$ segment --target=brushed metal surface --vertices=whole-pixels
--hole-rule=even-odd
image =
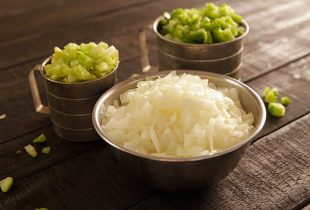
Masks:
[[[54,131],[57,135],[58,136],[69,141],[78,142],[88,142],[96,140],[100,138],[94,128],[92,128],[76,129],[63,127],[57,124],[58,123],[52,120],[53,128]]]
[[[42,64],[31,70],[29,80],[31,86],[34,91],[32,94],[37,110],[42,112],[41,108],[38,109],[38,104],[46,109],[50,115],[53,125],[55,133],[62,138],[72,141],[84,142],[99,139],[93,127],[91,114],[94,106],[97,100],[104,92],[115,84],[117,80],[116,77],[117,65],[111,73],[104,77],[89,81],[76,83],[65,83],[52,80],[46,77],[44,73],[44,66],[51,61],[51,57],[48,57]],[[48,107],[41,104],[40,96],[37,92],[35,87],[37,87],[34,75],[34,70],[40,71],[41,78],[44,79],[46,95],[47,95]]]
[[[221,74],[225,74],[230,73],[234,71],[238,68],[241,63],[241,57],[243,48],[240,49],[240,50],[233,54],[229,56],[218,59],[200,60],[197,59],[193,60],[186,59],[174,56],[166,53],[160,50],[158,52],[158,56],[159,62],[163,70],[176,69],[192,69],[205,71],[217,73]]]

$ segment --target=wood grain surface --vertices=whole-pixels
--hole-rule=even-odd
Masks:
[[[0,209],[30,209],[45,207],[51,209],[223,209],[309,209],[310,199],[310,150],[309,125],[310,98],[308,93],[310,89],[310,35],[310,3],[306,0],[289,1],[235,0],[229,2],[250,24],[250,33],[245,39],[242,63],[242,80],[260,94],[266,85],[279,88],[281,95],[289,95],[294,101],[287,109],[286,117],[281,118],[268,117],[264,128],[237,167],[222,183],[202,192],[178,193],[166,193],[154,190],[144,185],[122,169],[114,159],[107,145],[102,141],[80,144],[64,141],[53,133],[49,117],[35,112],[27,81],[27,75],[31,68],[51,54],[54,46],[62,46],[68,42],[105,41],[116,46],[120,51],[121,63],[118,70],[118,80],[124,80],[134,73],[141,73],[139,47],[137,36],[140,29],[165,11],[169,11],[177,7],[195,7],[203,5],[206,1],[198,0],[189,1],[183,0],[130,0],[126,1],[114,0],[97,1],[66,0],[44,1],[7,0],[0,3],[0,114],[6,113],[6,119],[0,121],[0,179],[13,175],[15,181],[12,189],[8,194],[0,193]],[[41,133],[45,134],[52,148],[51,155],[41,155],[34,160],[25,153],[22,148]],[[154,35],[148,33],[148,40],[152,64],[157,65],[156,42]],[[42,80],[38,77],[40,91],[44,99],[44,88]],[[220,4],[225,1],[216,1]]]
[[[310,143],[309,139],[310,133],[310,114],[301,118],[254,143],[249,149],[235,170],[224,180],[219,184],[203,192],[196,193],[166,194],[157,193],[149,198],[134,206],[132,209],[189,209],[195,205],[195,209],[292,209],[297,206],[301,206],[309,202],[310,192]]]

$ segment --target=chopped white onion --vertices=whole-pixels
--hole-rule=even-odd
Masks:
[[[245,139],[253,127],[254,118],[252,113],[247,113],[243,110],[238,97],[238,91],[234,88],[218,88],[207,80],[194,75],[186,74],[179,76],[174,72],[164,77],[149,81],[143,81],[138,83],[136,88],[123,93],[120,97],[120,104],[115,102],[104,110],[101,128],[106,132],[108,136],[119,144],[130,150],[145,154],[155,155],[162,157],[190,157],[216,153],[224,150]]]

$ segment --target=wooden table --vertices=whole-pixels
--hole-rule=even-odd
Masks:
[[[294,101],[287,109],[286,117],[280,118],[268,117],[265,127],[251,146],[235,170],[221,183],[202,192],[165,193],[150,188],[125,173],[115,160],[106,144],[102,141],[87,143],[72,143],[59,138],[53,132],[49,117],[35,112],[27,80],[27,75],[31,68],[51,54],[54,46],[63,46],[69,42],[105,41],[116,46],[120,52],[121,62],[118,73],[119,80],[124,80],[132,74],[141,72],[139,48],[137,36],[139,29],[148,24],[165,11],[178,7],[197,7],[205,3],[201,0],[156,0],[104,0],[65,0],[42,1],[38,0],[0,1],[0,114],[6,114],[6,118],[0,121],[0,179],[10,176],[14,177],[14,186],[9,193],[0,193],[0,209],[32,209],[44,206],[50,210],[59,209],[238,209],[309,209],[310,197],[310,58],[310,5],[308,0],[272,0],[268,1],[256,0],[234,0],[229,2],[248,22],[251,29],[245,41],[241,79],[261,95],[265,86],[277,87],[282,95],[288,95]],[[28,144],[41,133],[45,134],[52,149],[50,155],[41,155],[34,160],[24,152],[23,147]],[[156,66],[156,49],[154,36],[150,35],[152,61]],[[41,81],[40,90],[44,88]]]

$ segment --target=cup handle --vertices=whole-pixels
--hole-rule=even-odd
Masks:
[[[139,31],[139,41],[140,51],[141,55],[140,60],[142,68],[142,73],[146,73],[152,70],[153,71],[158,71],[158,67],[152,66],[151,65],[149,60],[148,51],[147,40],[146,31],[148,30],[152,30],[152,26],[150,25],[147,26],[143,28]]]
[[[49,107],[42,104],[40,95],[39,93],[37,84],[35,76],[35,71],[40,71],[41,67],[41,65],[35,65],[37,66],[33,67],[29,73],[28,77],[28,81],[30,86],[32,97],[35,108],[36,111],[40,113],[46,114],[50,114],[50,110]]]

